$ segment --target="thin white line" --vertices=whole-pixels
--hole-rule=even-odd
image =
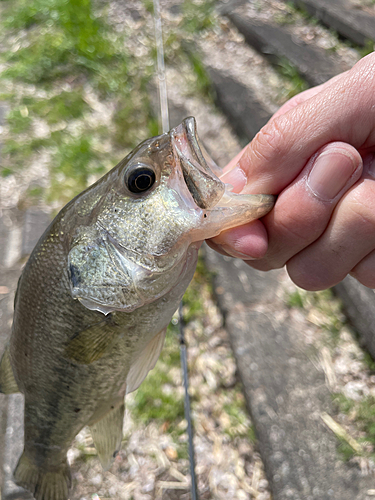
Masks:
[[[21,256],[22,238],[22,227],[13,227],[9,232],[7,244],[4,261],[4,265],[6,268],[10,268],[19,260]]]
[[[162,130],[164,134],[169,131],[169,122],[168,103],[166,79],[164,56],[163,36],[162,29],[159,0],[153,0],[154,8],[155,39],[156,40],[157,56],[158,77],[159,83],[159,91],[162,126]]]

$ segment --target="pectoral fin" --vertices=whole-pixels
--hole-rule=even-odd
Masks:
[[[121,447],[123,423],[124,418],[125,406],[123,402],[121,404],[106,414],[106,416],[90,427],[91,434],[101,463],[104,470],[108,470],[112,464],[114,459]]]
[[[153,369],[159,357],[164,343],[166,332],[166,327],[156,335],[147,345],[133,363],[128,373],[126,384],[127,384],[126,394],[132,392],[138,388],[145,378],[150,370]]]
[[[10,394],[20,392],[15,379],[14,376],[9,355],[9,345],[7,344],[0,363],[0,392],[4,394]]]
[[[65,353],[66,357],[80,364],[90,364],[98,360],[110,349],[117,337],[117,327],[108,315],[105,320],[73,335],[66,345]]]

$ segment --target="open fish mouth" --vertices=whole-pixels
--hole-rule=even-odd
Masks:
[[[268,213],[273,207],[275,202],[275,196],[262,194],[256,195],[231,193],[232,187],[222,182],[219,177],[223,173],[209,155],[200,141],[197,132],[195,117],[188,117],[179,125],[170,131],[172,145],[181,168],[185,182],[197,206],[201,209],[206,220],[204,226],[205,234],[204,239],[211,238],[223,230],[243,224],[262,217]],[[211,230],[207,229],[211,224]]]
[[[218,177],[220,169],[210,157],[200,142],[197,133],[196,122],[194,117],[188,117],[178,126],[171,130],[172,144],[179,160],[185,181],[190,192],[197,206],[204,209],[212,207],[216,205],[222,197],[225,191],[225,185]]]

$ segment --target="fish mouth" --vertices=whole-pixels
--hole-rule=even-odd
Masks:
[[[231,185],[223,183],[219,178],[223,173],[206,151],[198,137],[195,117],[188,117],[179,125],[170,131],[172,146],[183,174],[184,180],[195,203],[202,211],[205,222],[201,228],[204,232],[204,239],[210,238],[229,228],[238,226],[264,216],[273,208],[276,198],[275,196],[266,194],[241,194],[233,193]]]
[[[172,145],[179,161],[185,182],[195,202],[199,208],[206,209],[215,206],[221,199],[225,191],[225,184],[217,177],[221,170],[210,157],[200,142],[197,132],[196,122],[194,117],[188,117],[179,125],[171,130]]]

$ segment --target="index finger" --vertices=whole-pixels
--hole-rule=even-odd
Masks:
[[[308,89],[296,95],[283,104],[272,117],[272,119],[282,114],[284,114],[291,109],[304,102],[308,99],[312,97],[322,91],[330,85],[336,82],[347,74],[347,72],[344,72],[338,75],[337,75],[326,82],[322,84]]]
[[[261,130],[247,147],[236,167],[222,178],[223,181],[236,184],[233,180],[237,177],[242,179],[241,193],[253,193],[278,194],[293,181],[306,164],[310,157],[320,148],[326,144],[339,141],[350,144],[360,151],[375,147],[375,114],[370,110],[375,104],[375,54],[373,53],[359,61],[354,67],[343,76],[327,83],[319,92],[285,113],[270,120]]]

